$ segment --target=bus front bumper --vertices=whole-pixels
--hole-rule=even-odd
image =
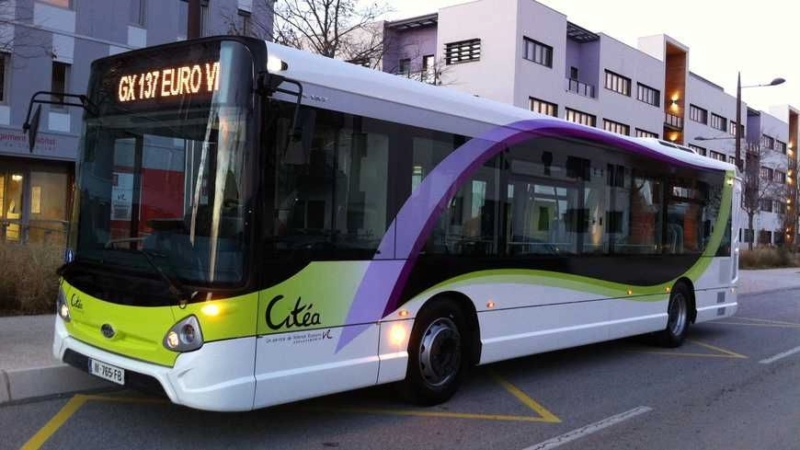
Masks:
[[[194,408],[213,411],[252,411],[255,391],[254,362],[256,339],[252,337],[207,343],[196,351],[180,354],[173,367],[166,367],[129,358],[100,349],[77,340],[70,336],[61,317],[56,317],[53,351],[55,357],[85,372],[89,372],[89,361],[95,360],[124,370],[124,387],[165,394],[174,403]]]

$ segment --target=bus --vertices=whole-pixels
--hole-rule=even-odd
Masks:
[[[58,359],[119,386],[160,391],[174,403],[205,410],[244,411],[396,381],[414,403],[429,405],[449,400],[472,366],[636,335],[651,334],[664,346],[681,346],[690,325],[735,314],[738,244],[730,226],[741,195],[735,167],[667,142],[623,136],[255,39],[226,36],[201,39],[136,50],[94,61],[87,95],[62,96],[85,109],[71,227],[59,291],[53,350]]]

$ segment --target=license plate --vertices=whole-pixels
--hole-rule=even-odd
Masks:
[[[125,370],[93,359],[89,359],[89,370],[90,374],[94,375],[120,385],[124,385],[124,378]]]

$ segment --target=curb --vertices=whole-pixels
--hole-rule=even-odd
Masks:
[[[8,370],[0,370],[0,404],[60,394],[66,394],[81,391],[95,390],[112,388],[116,385],[89,375],[67,365],[54,366],[30,369]]]

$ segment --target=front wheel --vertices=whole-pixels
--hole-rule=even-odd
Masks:
[[[464,325],[465,321],[461,310],[450,301],[439,301],[425,308],[417,317],[409,344],[409,362],[405,384],[406,395],[412,402],[423,405],[435,405],[446,401],[453,396],[461,383],[468,359],[465,353]]]
[[[685,339],[689,326],[690,291],[683,285],[678,285],[672,291],[669,302],[668,309],[668,322],[666,328],[658,334],[659,344],[665,347],[672,348],[679,347]]]

